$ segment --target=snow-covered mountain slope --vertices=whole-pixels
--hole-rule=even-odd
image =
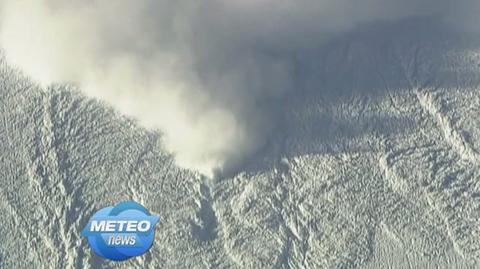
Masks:
[[[3,63],[0,74],[0,176],[1,183],[0,194],[0,268],[474,268],[480,266],[480,39],[468,34],[455,32],[429,20],[418,19],[380,26],[365,26],[335,39],[313,51],[298,52],[294,68],[299,69],[295,93],[287,96],[279,116],[281,124],[264,150],[253,156],[237,174],[209,181],[197,173],[178,168],[163,148],[161,134],[146,130],[120,115],[104,104],[86,98],[72,88],[57,86],[42,90]],[[94,211],[127,199],[136,200],[161,218],[157,226],[155,243],[149,254],[120,264],[105,261],[94,256],[80,232]]]

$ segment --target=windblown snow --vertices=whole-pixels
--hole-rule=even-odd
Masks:
[[[448,28],[432,19],[413,18],[392,23],[377,24],[356,28],[310,51],[297,54],[294,66],[298,71],[301,90],[285,98],[279,111],[280,125],[267,138],[266,147],[251,156],[234,171],[213,180],[185,168],[179,168],[165,146],[163,134],[142,127],[107,104],[85,96],[79,89],[64,85],[38,86],[3,60],[0,72],[0,239],[0,268],[475,268],[480,266],[480,42],[478,36]],[[153,247],[147,255],[121,263],[108,262],[95,256],[80,233],[92,213],[101,208],[129,199],[139,202],[160,218]]]

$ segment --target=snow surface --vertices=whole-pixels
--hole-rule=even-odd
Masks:
[[[297,68],[301,68],[298,91],[285,99],[281,127],[271,138],[268,146],[235,172],[213,180],[177,167],[172,156],[163,149],[161,134],[138,126],[134,121],[120,115],[106,104],[86,98],[75,88],[59,85],[41,89],[3,62],[0,71],[0,239],[0,268],[480,268],[480,38],[444,28],[426,21],[410,21],[373,28],[366,26],[341,36],[312,52],[299,53]],[[154,246],[148,254],[119,264],[96,257],[80,233],[91,215],[98,209],[129,199],[137,201],[161,218],[156,230]]]

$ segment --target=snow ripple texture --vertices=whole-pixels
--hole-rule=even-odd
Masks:
[[[285,102],[282,127],[271,139],[269,146],[236,173],[211,181],[194,172],[178,168],[163,147],[161,134],[139,127],[134,121],[122,116],[105,104],[86,98],[76,89],[59,84],[43,90],[2,62],[0,71],[0,268],[479,268],[480,255],[480,40],[470,36],[410,22],[356,30],[319,47],[313,58],[311,53],[298,59],[305,71],[304,88]],[[160,217],[154,245],[149,254],[118,264],[95,257],[80,233],[88,219],[96,210],[132,198]],[[418,27],[413,35],[411,27]]]

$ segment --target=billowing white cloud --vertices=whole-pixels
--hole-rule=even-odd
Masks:
[[[454,22],[464,10],[472,10],[474,1],[464,5],[470,8],[452,8],[447,0],[367,0],[363,1],[343,0],[298,1],[282,0],[207,0],[203,1],[183,0],[178,1],[160,0],[71,1],[51,0],[0,0],[0,45],[5,51],[7,60],[44,85],[54,82],[75,83],[89,95],[105,100],[122,112],[136,118],[145,126],[163,130],[167,148],[174,153],[179,164],[211,175],[213,170],[240,162],[243,158],[261,148],[275,124],[276,114],[281,108],[278,101],[287,93],[295,90],[294,73],[289,52],[316,47],[332,34],[351,29],[360,23],[378,20],[390,20],[416,15],[429,15],[450,16]]]

